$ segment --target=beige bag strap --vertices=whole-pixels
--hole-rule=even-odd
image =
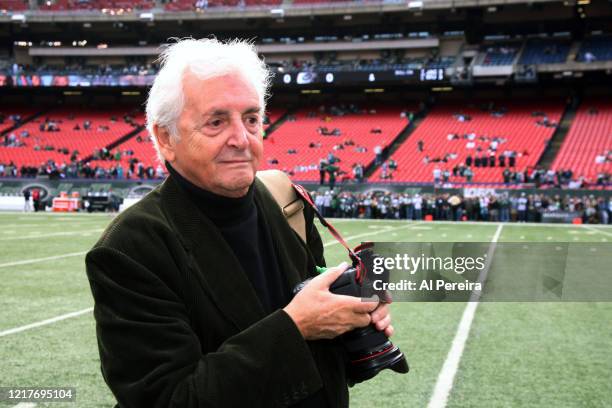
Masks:
[[[304,215],[304,203],[298,196],[294,189],[291,181],[285,173],[279,170],[266,170],[257,172],[257,176],[263,183],[277,202],[284,216],[291,227],[301,238],[305,243],[307,242],[306,235],[306,227]]]

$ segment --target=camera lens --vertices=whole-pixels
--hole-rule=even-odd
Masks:
[[[349,385],[353,385],[369,379],[377,375],[380,371],[388,368],[399,373],[406,373],[410,370],[408,364],[401,350],[396,346],[386,337],[384,333],[377,330],[372,325],[365,328],[354,330],[343,335],[342,339],[347,352],[349,361],[347,369]]]

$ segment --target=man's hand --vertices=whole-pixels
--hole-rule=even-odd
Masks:
[[[380,303],[376,309],[371,313],[371,322],[379,331],[383,331],[387,337],[391,337],[394,333],[394,329],[391,324],[391,316],[389,312],[389,307],[387,303]]]
[[[330,285],[347,269],[348,264],[344,263],[337,267],[328,269],[327,271],[311,280],[283,310],[291,317],[306,340],[331,339],[355,328],[368,326],[372,321],[371,313],[378,309],[384,311],[376,313],[377,321],[381,322],[382,327],[387,328],[389,324],[382,320],[389,316],[386,308],[377,309],[378,301],[366,302],[357,297],[332,294],[329,290]]]

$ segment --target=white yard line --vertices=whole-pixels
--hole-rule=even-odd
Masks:
[[[84,251],[80,252],[77,252],[47,257],[31,259],[11,262],[0,264],[0,268],[29,264],[41,262],[46,262],[46,261],[72,257],[85,255],[88,251]]]
[[[18,327],[0,332],[0,337],[6,336],[8,335],[17,333],[41,326],[52,324],[59,321],[79,316],[93,311],[93,306],[85,309],[65,314],[41,321]]]
[[[13,406],[13,408],[33,408],[37,406],[37,404],[36,403],[28,402],[22,402],[18,404]]]
[[[584,226],[583,228],[587,229],[591,231],[595,231],[595,232],[603,234],[612,237],[612,232],[605,231],[601,228],[595,228],[591,226]]]
[[[0,241],[11,241],[20,240],[35,239],[53,237],[64,236],[68,236],[79,235],[84,233],[101,232],[105,230],[101,228],[99,229],[85,229],[81,231],[65,231],[52,233],[42,234],[34,234],[25,236],[11,237],[6,237],[0,238]]]
[[[454,381],[471,327],[476,310],[479,304],[480,293],[474,291],[464,311],[455,336],[448,354],[443,366],[440,372],[432,395],[427,408],[443,408],[446,406]],[[478,281],[484,283],[486,279],[493,257],[497,241],[499,240],[504,224],[499,224],[487,253],[487,260],[485,266],[479,276]]]
[[[372,232],[372,231],[347,237],[345,239],[347,242],[358,238],[376,235],[387,232],[397,231],[403,229],[409,228],[414,226],[414,224],[408,224],[403,226],[395,227],[390,227],[386,229],[383,229]],[[327,247],[333,245],[340,244],[335,238],[334,240],[326,243],[322,246]]]

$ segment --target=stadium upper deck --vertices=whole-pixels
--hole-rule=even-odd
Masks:
[[[185,21],[203,19],[218,19],[221,15],[225,18],[232,17],[275,18],[336,15],[355,14],[408,12],[412,15],[424,11],[443,11],[476,8],[485,9],[489,12],[498,12],[494,7],[503,6],[500,10],[516,5],[529,7],[533,15],[538,6],[547,4],[551,5],[558,4],[558,0],[481,0],[476,3],[472,0],[431,0],[425,1],[371,0],[364,1],[354,0],[297,0],[286,2],[279,0],[141,0],[134,1],[120,0],[47,0],[39,6],[27,0],[0,0],[0,21],[34,21],[38,22],[61,21],[113,21],[118,15],[123,22],[143,20],[147,21],[180,19]],[[605,0],[590,0],[590,2],[602,2]],[[574,7],[573,3],[565,3],[569,7]],[[13,13],[19,17],[13,18]]]

